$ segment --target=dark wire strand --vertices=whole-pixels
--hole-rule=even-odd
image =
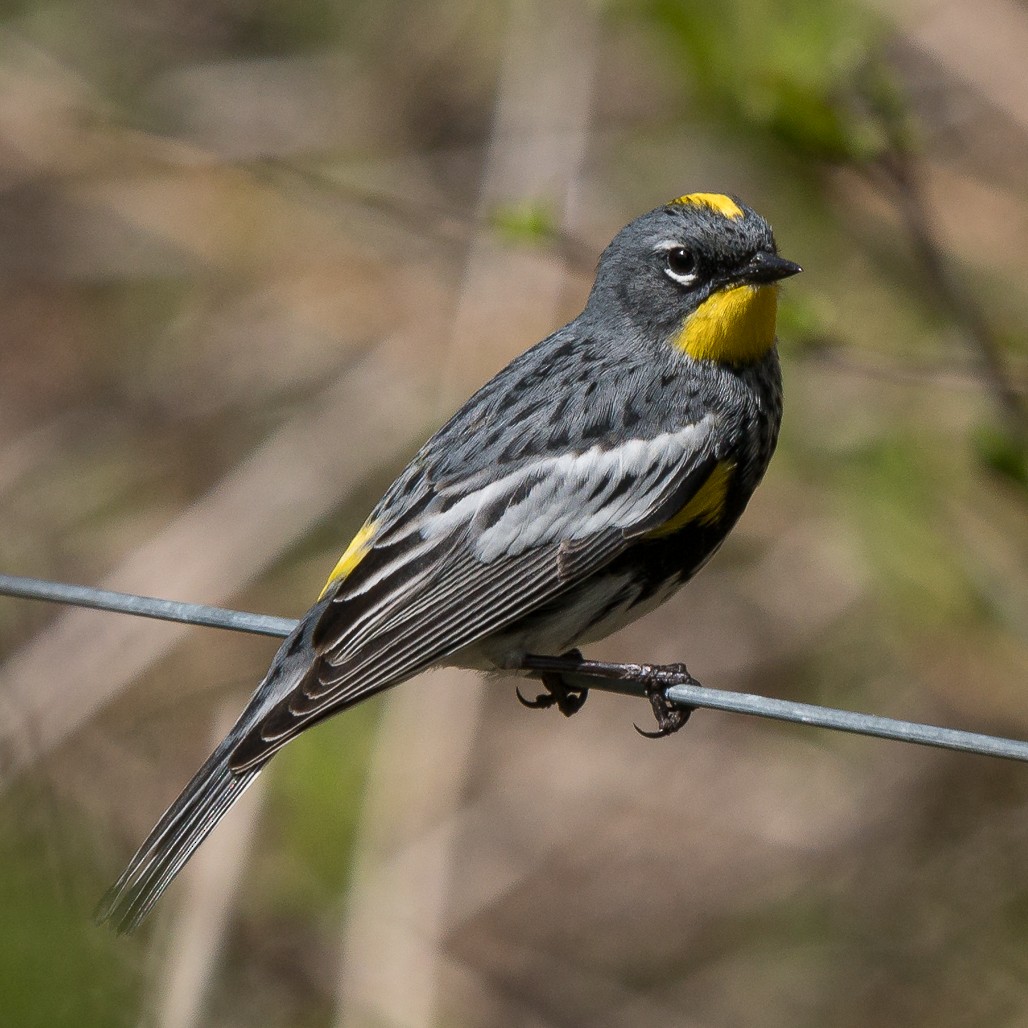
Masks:
[[[707,708],[909,743],[1028,762],[1028,742],[757,695],[709,688],[695,684],[689,676],[669,668],[587,661],[572,661],[556,658],[531,658],[540,670],[549,670],[580,679],[585,687],[636,696],[645,696],[646,681],[659,680],[669,703],[686,708]],[[0,595],[62,603],[156,619],[284,638],[297,626],[296,620],[199,604],[189,603],[26,577],[0,574]]]

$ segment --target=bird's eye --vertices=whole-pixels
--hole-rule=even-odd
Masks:
[[[666,251],[666,270],[670,277],[683,284],[688,284],[695,280],[696,275],[697,261],[695,255],[689,250],[683,247],[672,247]]]

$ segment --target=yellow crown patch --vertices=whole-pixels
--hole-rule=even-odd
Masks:
[[[672,204],[687,205],[701,205],[706,206],[719,212],[728,218],[736,218],[743,217],[744,213],[737,203],[725,194],[705,193],[700,192],[681,196],[671,201]]]

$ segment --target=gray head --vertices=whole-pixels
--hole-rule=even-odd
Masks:
[[[679,198],[637,218],[620,231],[601,256],[594,285],[583,318],[629,329],[641,341],[669,343],[692,358],[735,364],[759,359],[773,345],[777,297],[776,282],[801,270],[799,266],[779,256],[771,228],[759,214],[739,200],[722,194],[694,193]]]

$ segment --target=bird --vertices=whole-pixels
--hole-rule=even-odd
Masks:
[[[606,636],[661,604],[710,560],[737,521],[770,463],[782,418],[782,379],[775,335],[779,281],[803,269],[779,255],[769,222],[735,195],[699,192],[683,195],[630,221],[601,253],[585,307],[578,317],[517,357],[473,395],[415,454],[347,546],[317,600],[284,642],[238,720],[149,834],[97,908],[97,919],[124,933],[137,928],[199,845],[282,747],[315,724],[436,665],[524,673],[532,655],[578,654],[577,647]],[[586,693],[551,675],[541,676],[548,691],[529,704],[576,712]]]

